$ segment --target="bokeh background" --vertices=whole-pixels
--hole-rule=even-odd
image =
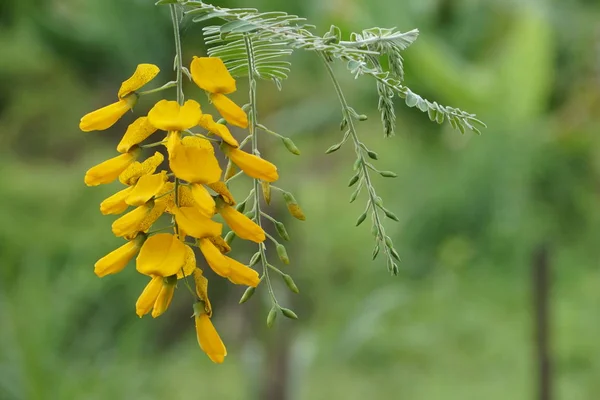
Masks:
[[[553,391],[558,400],[596,399],[600,390],[600,137],[600,2],[593,0],[440,0],[220,1],[218,5],[280,10],[305,16],[324,33],[333,22],[347,33],[374,26],[421,29],[420,39],[405,52],[407,85],[426,98],[477,113],[490,127],[478,136],[431,123],[425,115],[398,102],[397,137],[382,139],[374,83],[367,78],[356,81],[338,64],[338,73],[354,107],[371,118],[360,126],[363,139],[380,154],[379,168],[398,172],[399,178],[375,181],[387,206],[396,212],[401,222],[388,221],[388,229],[403,260],[399,277],[390,277],[382,262],[370,260],[372,241],[368,226],[352,227],[364,203],[348,204],[352,159],[351,145],[329,156],[323,150],[340,139],[338,107],[329,82],[317,58],[308,53],[294,54],[292,73],[281,94],[267,81],[259,87],[260,114],[265,125],[294,139],[303,156],[289,155],[277,140],[263,139],[263,152],[281,168],[281,185],[295,193],[308,218],[304,223],[288,217],[282,200],[274,199],[272,212],[285,222],[293,240],[287,245],[292,263],[284,269],[294,276],[302,294],[290,295],[282,284],[276,286],[282,303],[298,312],[299,322],[279,318],[273,330],[266,329],[267,298],[258,294],[242,307],[236,304],[243,290],[212,278],[210,291],[215,312],[214,321],[230,351],[224,365],[213,365],[197,346],[188,294],[179,290],[169,312],[157,320],[136,318],[133,306],[146,281],[131,268],[118,275],[99,279],[92,273],[95,261],[120,243],[110,233],[111,218],[101,216],[97,206],[116,186],[86,188],[82,179],[87,168],[113,155],[115,143],[133,118],[127,117],[108,132],[81,133],[77,125],[82,114],[113,101],[118,86],[141,61],[161,65],[160,79],[168,80],[173,57],[172,35],[168,9],[148,0],[3,0],[0,9],[0,399],[237,399],[296,400],[345,399],[494,400],[535,398],[537,390],[533,302],[537,259],[550,268],[549,301]],[[187,57],[204,54],[200,25],[184,22],[183,44]],[[133,113],[140,116],[157,98],[143,100]],[[236,257],[248,260],[252,247],[237,246]],[[246,85],[242,82],[236,100],[243,103]]]

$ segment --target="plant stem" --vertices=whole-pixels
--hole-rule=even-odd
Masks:
[[[250,116],[249,131],[251,139],[252,154],[258,155],[258,145],[257,128],[258,124],[257,119],[256,89],[255,70],[255,62],[251,39],[248,35],[244,35],[244,40],[248,59],[249,81],[249,98]],[[267,285],[267,288],[273,304],[279,306],[274,293],[270,278],[268,265],[264,243],[259,243],[259,249],[261,256],[261,261],[264,279]],[[261,217],[259,179],[254,179],[254,183],[253,187],[254,193],[254,202],[255,214],[254,219],[258,226],[262,228]]]
[[[346,120],[348,124],[348,129],[354,143],[355,150],[363,175],[368,192],[369,200],[367,206],[367,210],[371,206],[374,223],[377,230],[378,239],[383,245],[387,257],[393,262],[391,252],[385,240],[385,231],[377,207],[375,206],[377,197],[373,186],[371,180],[368,167],[367,167],[363,152],[356,128],[354,118],[349,110],[351,109],[346,100],[341,87],[336,77],[332,68],[325,55],[321,51],[320,55],[333,84],[336,93],[342,109],[343,116]]]
[[[176,85],[177,101],[179,105],[183,105],[184,101],[182,73],[183,66],[182,63],[182,52],[180,35],[179,22],[177,11],[177,4],[170,4],[171,17],[174,33],[176,56],[176,61],[175,65],[176,73]],[[179,208],[179,187],[180,183],[178,178],[174,177],[174,194],[175,206]],[[176,234],[179,234],[179,230],[174,216],[173,219]]]

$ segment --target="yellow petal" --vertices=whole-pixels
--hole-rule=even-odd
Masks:
[[[126,200],[126,203],[133,206],[141,206],[158,194],[164,185],[167,179],[166,171],[161,171],[160,173],[149,175],[142,175]]]
[[[147,117],[140,117],[133,122],[133,123],[129,125],[123,137],[117,147],[117,151],[123,153],[127,152],[135,145],[139,144],[145,140],[157,130],[153,125],[149,122]]]
[[[255,270],[229,257],[224,256],[228,261],[230,265],[231,270],[228,278],[231,282],[235,284],[244,285],[248,286],[255,287],[259,284],[260,280],[259,275]]]
[[[208,264],[215,273],[220,276],[225,277],[229,275],[231,269],[229,263],[219,250],[209,239],[204,238],[199,240],[199,247],[202,253]]]
[[[138,239],[129,242],[108,254],[96,262],[94,269],[95,274],[100,277],[103,277],[110,274],[115,274],[123,270],[129,262],[138,252],[143,242],[143,236],[140,235]]]
[[[179,188],[179,199],[178,197],[180,207],[196,207],[196,202],[194,201],[190,187],[192,185],[180,185]],[[167,192],[172,191],[172,193],[167,194],[160,198],[160,200],[164,199],[168,203],[166,211],[167,213],[174,214],[176,208],[175,201],[174,190],[174,186],[173,182],[167,182],[159,194],[159,196],[163,193]]]
[[[140,230],[139,228],[141,223],[151,211],[154,205],[150,203],[140,206],[126,214],[125,214],[113,222],[112,227],[112,231],[115,236],[119,237],[136,235]]]
[[[239,145],[238,141],[233,137],[227,126],[215,122],[210,114],[203,114],[199,121],[198,125],[207,130],[211,133],[220,137],[228,144],[234,147],[238,147]]]
[[[236,104],[230,99],[222,94],[218,93],[216,94],[211,94],[210,98],[213,104],[217,110],[221,115],[229,124],[243,128],[248,128],[248,118],[246,113]]]
[[[204,238],[214,236],[220,236],[222,231],[222,224],[213,221],[202,213],[195,207],[182,207],[174,210],[176,222],[186,233],[188,235],[197,238]]]
[[[208,140],[197,137],[185,137],[180,143],[176,143],[170,151],[169,157],[170,161],[170,166],[175,176],[191,183],[201,183],[206,184],[218,181],[222,172],[214,153],[214,149]]]
[[[202,89],[211,93],[222,93],[227,94],[236,91],[236,85],[235,81],[220,58],[212,57],[194,57],[190,67],[190,71],[194,82]]]
[[[152,277],[151,281],[147,285],[139,297],[136,303],[136,313],[140,318],[150,312],[154,305],[158,297],[163,285],[164,278],[159,276],[155,276],[157,277]]]
[[[119,181],[124,184],[130,186],[135,185],[141,176],[154,173],[156,169],[164,160],[164,156],[160,152],[155,152],[155,154],[142,162],[134,162],[124,171],[119,175]]]
[[[176,101],[161,100],[149,111],[148,116],[150,123],[157,128],[166,131],[183,131],[197,125],[201,115],[200,105],[195,100],[187,100],[184,105],[180,106]]]
[[[84,181],[87,186],[95,186],[112,182],[131,164],[133,163],[140,153],[140,149],[136,148],[135,150],[118,156],[105,161],[93,167],[87,171],[85,176]]]
[[[177,279],[182,279],[187,276],[191,275],[196,269],[196,258],[193,249],[189,246],[185,244],[186,250],[185,262],[183,268],[178,271],[177,275]]]
[[[105,199],[100,205],[100,210],[103,215],[111,215],[120,214],[128,208],[128,204],[124,201],[129,195],[133,189],[133,187],[128,187],[120,191]]]
[[[212,316],[212,309],[210,301],[208,297],[208,292],[207,294],[208,286],[208,282],[207,278],[203,276],[202,269],[196,268],[193,272],[193,276],[195,284],[196,292],[197,297],[204,302],[204,310],[206,314],[210,317]]]
[[[168,277],[163,280],[163,284],[158,296],[153,307],[152,314],[151,314],[153,318],[156,318],[163,314],[168,308],[172,300],[174,293],[177,279],[173,277]]]
[[[207,314],[200,314],[195,316],[195,324],[198,342],[201,348],[214,363],[222,363],[227,353],[225,346]]]
[[[207,238],[219,249],[219,251],[223,254],[225,254],[231,251],[231,248],[227,242],[220,236],[215,236]]]
[[[162,233],[149,237],[144,243],[136,260],[136,267],[137,271],[145,275],[168,277],[177,273],[185,264],[186,250],[185,246],[176,236],[166,233]]]
[[[79,127],[82,131],[86,132],[98,130],[106,130],[116,123],[126,112],[132,108],[135,103],[134,99],[128,98],[126,99],[121,99],[117,102],[111,104],[89,113],[82,117],[80,121]]]
[[[273,164],[255,155],[250,154],[239,149],[225,145],[223,148],[227,156],[247,175],[254,178],[263,180],[267,182],[275,182],[279,177],[277,171],[277,167]]]
[[[208,185],[212,190],[221,195],[223,199],[226,203],[231,205],[235,205],[235,200],[233,196],[224,182],[220,181],[217,182],[209,184]]]
[[[205,215],[210,218],[215,214],[215,202],[213,198],[208,191],[204,186],[200,184],[195,183],[190,185],[189,186],[190,190],[195,203],[199,210]]]
[[[154,201],[154,206],[151,210],[146,216],[139,224],[137,227],[137,232],[147,232],[150,228],[160,217],[166,210],[167,203],[161,198]],[[131,236],[125,234],[124,239],[131,239]],[[134,236],[138,233],[136,232],[132,234]]]
[[[218,211],[224,219],[227,224],[235,233],[239,237],[246,240],[250,240],[257,243],[263,242],[266,239],[264,230],[249,218],[232,207],[224,203]]]
[[[133,75],[125,81],[122,84],[119,90],[118,95],[119,98],[123,98],[128,95],[136,91],[149,82],[158,74],[160,70],[156,65],[150,64],[139,64],[136,69]]]

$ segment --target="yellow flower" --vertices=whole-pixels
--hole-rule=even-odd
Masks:
[[[89,113],[81,118],[79,126],[80,130],[87,132],[97,130],[106,130],[116,123],[126,112],[133,108],[138,98],[134,95],[126,98],[121,99],[116,102]]]
[[[170,166],[175,176],[191,183],[201,183],[206,184],[218,181],[222,172],[214,153],[214,149],[208,140],[197,137],[192,137],[188,136],[179,141],[175,141],[169,151]]]
[[[210,99],[212,103],[221,115],[228,123],[241,128],[248,128],[248,119],[247,115],[243,110],[243,109],[236,104],[231,100],[223,94],[218,93],[216,94],[211,94]]]
[[[126,200],[126,203],[133,206],[141,206],[158,194],[164,185],[167,179],[166,171],[161,171],[160,173],[149,175],[143,175],[138,181]]]
[[[155,152],[155,154],[145,160],[141,163],[136,161],[132,163],[129,167],[119,175],[119,181],[124,184],[130,186],[135,185],[141,176],[150,174],[154,173],[156,169],[164,160],[164,156],[160,152]]]
[[[202,302],[194,303],[195,328],[196,326],[197,339],[200,347],[214,363],[222,363],[227,353],[225,346],[213,325],[208,315],[204,312]]]
[[[200,211],[204,213],[208,217],[212,217],[215,213],[215,202],[213,198],[208,191],[204,186],[200,184],[195,183],[189,185],[190,191],[196,205]]]
[[[134,232],[124,236],[125,239],[129,239],[137,234],[137,232],[147,232],[150,228],[159,218],[165,211],[167,206],[167,202],[162,198],[161,198],[154,201],[154,206],[146,216],[139,224]]]
[[[176,236],[166,233],[162,233],[149,237],[144,243],[136,260],[136,270],[144,275],[168,277],[175,274],[184,266],[186,257],[186,247]]]
[[[235,200],[233,196],[224,182],[220,181],[217,182],[209,184],[208,185],[212,190],[221,195],[223,199],[226,203],[231,205],[235,205]]]
[[[103,277],[110,274],[115,274],[123,270],[129,262],[138,252],[145,239],[145,235],[138,235],[135,239],[118,248],[105,256],[96,262],[94,270],[95,274],[100,277]]]
[[[86,173],[84,181],[87,186],[95,186],[112,182],[139,156],[141,149],[136,148],[131,151],[105,161],[89,169]]]
[[[179,199],[178,197],[180,207],[197,207],[196,203],[193,198],[190,187],[190,185],[180,185],[178,190],[179,194]],[[163,199],[167,202],[167,206],[166,213],[174,214],[177,207],[175,203],[174,188],[174,182],[167,182],[161,191],[165,193],[171,191],[172,193],[167,194],[159,199],[162,201]]]
[[[158,67],[150,64],[139,64],[132,77],[123,82],[118,93],[119,101],[87,114],[81,118],[79,127],[83,131],[103,130],[107,129],[113,125],[129,110],[134,106],[137,101],[138,96],[134,92],[154,78],[159,71]]]
[[[157,318],[165,312],[171,303],[176,285],[177,279],[174,275],[169,277],[165,278],[164,277],[162,287],[157,297],[151,314],[153,318]]]
[[[174,209],[175,219],[179,227],[188,235],[199,239],[214,236],[220,236],[222,231],[222,224],[213,221],[208,217],[203,214],[195,207],[182,207]]]
[[[177,273],[177,279],[182,279],[194,273],[196,269],[196,260],[195,255],[193,249],[189,246],[185,244],[186,249],[186,253],[185,260],[183,267]]]
[[[128,236],[130,237],[136,234],[140,231],[139,227],[141,223],[151,211],[154,206],[153,202],[150,202],[138,207],[114,221],[112,225],[112,231],[115,236],[120,237]]]
[[[226,277],[230,274],[231,268],[227,259],[223,256],[219,250],[210,240],[206,238],[199,239],[199,247],[202,253],[208,264],[215,273],[220,276]]]
[[[210,93],[221,93],[226,94],[234,92],[236,89],[236,85],[235,81],[220,58],[214,57],[194,57],[190,66],[190,71],[194,82],[202,89]]]
[[[240,238],[258,243],[262,242],[266,239],[264,230],[249,218],[232,207],[226,204],[222,201],[219,201],[217,210],[227,224],[235,233]]]
[[[136,91],[152,80],[161,70],[155,65],[151,64],[139,64],[136,69],[133,75],[121,84],[118,94],[118,98],[123,98],[127,96]]]
[[[214,122],[212,115],[208,114],[203,114],[199,121],[198,125],[207,130],[211,133],[220,137],[228,144],[234,147],[238,147],[239,145],[238,141],[234,138],[229,130],[225,125]]]
[[[229,263],[231,270],[228,278],[232,283],[237,284],[255,287],[259,284],[260,280],[259,275],[255,270],[241,263],[236,260],[226,256],[224,256]]]
[[[154,276],[151,280],[147,285],[139,297],[136,303],[136,313],[140,318],[150,312],[154,305],[159,295],[163,285],[164,278],[160,276]]]
[[[149,111],[148,116],[149,122],[156,128],[166,131],[184,131],[192,127],[197,125],[201,115],[200,105],[195,100],[187,100],[184,105],[180,106],[176,101],[161,100]]]
[[[208,282],[207,278],[203,276],[203,271],[197,267],[193,272],[193,276],[195,284],[196,292],[197,297],[204,303],[204,310],[206,314],[210,317],[212,316],[212,309],[210,301],[208,297],[208,292],[207,294],[208,286]]]
[[[109,215],[120,214],[128,208],[128,205],[125,201],[133,189],[133,187],[128,187],[120,191],[105,199],[100,205],[100,210],[103,215]]]
[[[267,182],[275,182],[279,177],[277,171],[277,167],[273,164],[257,156],[245,152],[237,148],[232,147],[225,144],[221,147],[229,159],[238,166],[244,173],[253,178],[260,179]]]
[[[138,144],[142,142],[155,132],[157,129],[149,121],[147,117],[140,117],[133,122],[133,123],[129,125],[123,137],[117,147],[117,151],[121,153],[125,153],[129,151],[133,146]]]

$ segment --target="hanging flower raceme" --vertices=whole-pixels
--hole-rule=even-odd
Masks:
[[[135,305],[135,312],[140,318],[150,313],[154,319],[168,311],[179,281],[193,275],[195,288],[193,308],[197,338],[201,348],[213,362],[222,363],[228,352],[211,321],[212,309],[207,293],[208,281],[198,266],[193,247],[197,247],[211,271],[235,284],[256,287],[262,281],[256,270],[226,255],[232,248],[223,236],[223,225],[213,220],[217,212],[238,237],[258,243],[264,242],[267,236],[261,226],[234,208],[235,200],[222,176],[222,171],[215,153],[214,141],[227,157],[248,175],[271,183],[278,178],[276,166],[261,158],[242,151],[239,143],[225,124],[216,122],[212,115],[202,113],[201,105],[193,100],[181,102],[160,99],[147,113],[130,123],[116,148],[120,154],[89,169],[84,180],[86,185],[93,186],[119,181],[123,186],[100,203],[100,212],[105,215],[118,215],[112,224],[112,234],[127,241],[96,261],[93,272],[100,277],[118,273],[134,258],[136,271],[149,279]],[[220,58],[194,57],[190,68],[193,81],[209,94],[211,102],[229,124],[244,128],[249,124],[246,113],[226,96],[236,90],[235,82]],[[87,115],[81,119],[80,128],[84,131],[107,129],[133,107],[139,95],[137,91],[157,75],[159,68],[150,64],[140,64],[133,76],[121,85],[117,102]],[[163,147],[167,150],[143,156],[145,149]],[[166,85],[150,92],[160,91],[170,86]],[[202,128],[204,133],[194,132],[194,128]],[[156,136],[162,136],[147,144]]]
[[[156,65],[150,64],[139,64],[134,73],[130,78],[123,82],[118,92],[118,101],[109,105],[87,114],[81,118],[79,127],[83,131],[105,130],[109,128],[113,125],[129,110],[137,103],[138,96],[135,92],[147,83],[151,81],[160,71]]]

